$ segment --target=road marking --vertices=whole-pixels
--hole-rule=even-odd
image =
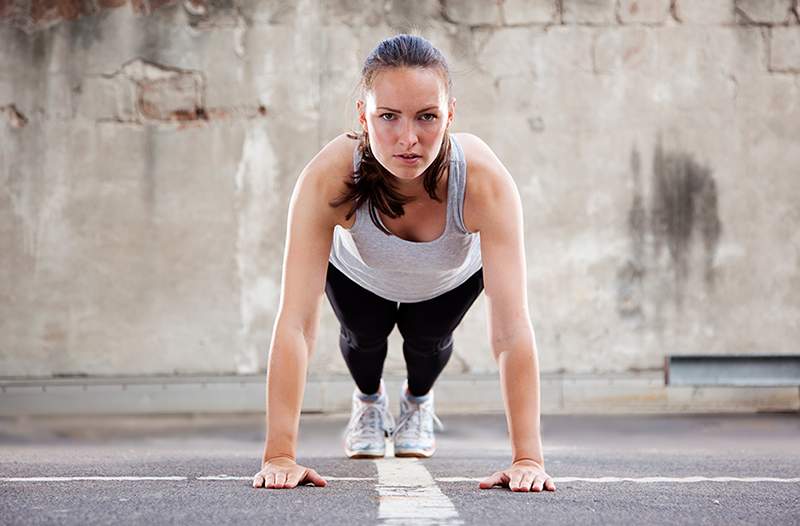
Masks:
[[[196,477],[196,480],[225,481],[223,480],[253,480],[254,476],[246,477],[248,476],[239,476],[217,475],[215,476],[204,476]],[[327,481],[335,480],[336,481],[372,481],[376,479],[373,477],[346,477],[324,476],[322,477]]]
[[[187,481],[190,477],[180,476],[66,476],[64,477],[4,477],[0,478],[0,482],[62,482],[85,481]],[[193,477],[193,480],[212,481],[243,480],[253,481],[253,476],[241,476],[215,475],[213,476],[205,476]],[[374,481],[375,477],[342,477],[324,476],[325,480],[348,481]]]
[[[703,482],[707,481],[716,482],[772,482],[793,483],[800,482],[800,478],[751,477],[733,477],[725,476],[713,477],[691,476],[689,477],[598,477],[594,478],[586,477],[552,477],[553,482],[567,482],[578,481],[600,483],[618,482],[627,481],[641,483],[667,482],[686,483]],[[436,479],[438,482],[479,482],[484,478],[458,477],[441,477]]]
[[[189,478],[181,476],[164,476],[160,477],[154,476],[76,476],[72,477],[12,477],[0,478],[1,482],[60,482],[83,481],[185,481]]]
[[[458,517],[458,513],[450,499],[442,493],[431,475],[420,461],[414,458],[390,458],[374,460],[378,470],[379,518],[383,524],[407,524],[412,523],[416,525],[455,525],[464,523]]]
[[[741,477],[723,476],[713,477],[692,476],[684,477],[553,477],[553,482],[570,482],[577,481],[582,482],[607,483],[627,481],[641,483],[671,482],[680,483],[711,482],[762,482],[795,483],[800,482],[800,478],[754,477]],[[66,476],[62,477],[0,477],[0,482],[62,482],[85,481],[188,481],[190,477],[180,476]],[[252,480],[252,476],[213,475],[207,476],[192,477],[191,479],[205,481]],[[420,463],[414,468],[421,468],[424,472],[424,484],[419,484],[416,478],[412,481],[407,481],[395,486],[416,488],[420,486],[427,486],[430,478],[430,485],[435,486],[434,480]],[[479,482],[484,478],[464,477],[438,477],[435,481],[448,483],[459,482]],[[322,475],[327,481],[375,481],[375,477],[339,477]],[[396,462],[405,463],[413,462],[413,459],[404,459]],[[420,476],[410,471],[409,479]],[[379,478],[379,484],[384,484],[383,479]]]

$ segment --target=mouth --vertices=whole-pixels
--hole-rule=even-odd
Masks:
[[[416,154],[399,154],[394,156],[397,157],[404,159],[409,160],[419,158],[422,156]]]

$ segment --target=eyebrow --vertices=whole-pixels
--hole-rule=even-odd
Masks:
[[[438,105],[433,105],[435,106],[430,106],[418,111],[417,113],[419,113],[427,111],[433,109],[439,109]],[[380,107],[375,108],[378,109],[385,109],[394,112],[399,113],[403,113],[399,110],[397,110],[387,107],[382,106]]]

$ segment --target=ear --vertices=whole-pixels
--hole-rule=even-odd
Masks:
[[[367,125],[365,113],[365,104],[363,100],[357,100],[356,102],[357,110],[359,115],[358,120],[362,127],[363,131],[367,132]]]
[[[448,114],[448,125],[450,125],[454,119],[455,115],[455,111],[456,99],[454,96],[450,101],[449,105]]]

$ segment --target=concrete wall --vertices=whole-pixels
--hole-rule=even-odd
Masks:
[[[800,331],[800,9],[794,0],[668,0],[328,1],[0,0],[0,377],[26,377],[179,374],[249,374],[263,372],[278,300],[288,198],[299,171],[324,143],[355,124],[354,93],[361,62],[380,39],[415,27],[445,53],[451,63],[458,102],[454,130],[474,132],[488,142],[515,177],[524,203],[530,305],[543,373],[656,372],[670,353],[795,353]],[[445,375],[493,373],[482,296],[455,335],[457,351]],[[312,374],[323,377],[347,371],[337,349],[338,324],[326,302]],[[404,371],[399,335],[392,334],[388,373]]]

